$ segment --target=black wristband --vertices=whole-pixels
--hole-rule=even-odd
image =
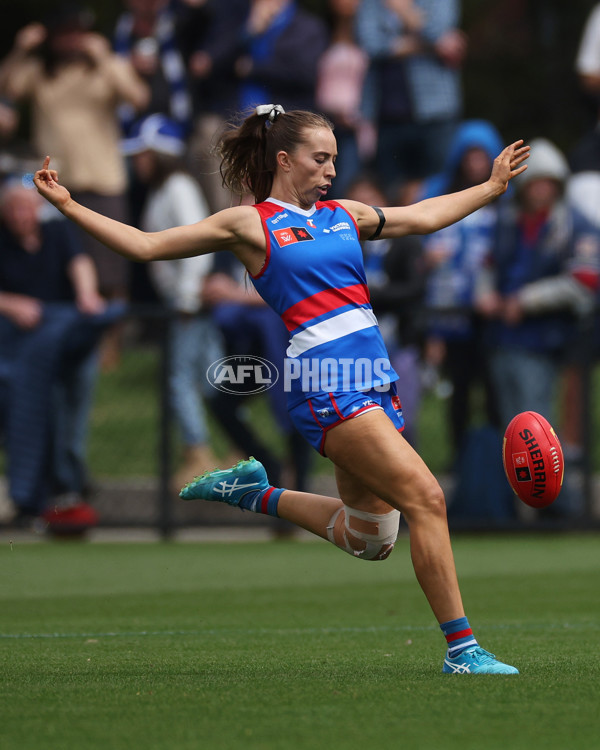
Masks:
[[[385,216],[382,210],[378,207],[372,206],[372,207],[379,217],[379,223],[377,228],[373,234],[369,237],[367,241],[373,241],[378,239],[385,224],[386,220]]]

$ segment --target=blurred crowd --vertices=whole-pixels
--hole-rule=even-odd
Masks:
[[[85,500],[90,484],[86,455],[87,431],[97,372],[119,367],[127,305],[140,302],[163,306],[171,315],[170,399],[184,448],[174,487],[215,464],[207,416],[211,413],[229,437],[231,457],[252,455],[264,462],[272,483],[307,488],[311,451],[290,423],[280,385],[268,391],[269,405],[285,446],[286,460],[276,457],[245,413],[245,398],[220,393],[204,377],[209,365],[227,354],[261,356],[280,367],[285,355],[286,329],[255,292],[232,258],[207,256],[134,267],[73,227],[37,197],[29,177],[47,153],[73,197],[93,209],[151,232],[194,222],[243,199],[223,189],[213,144],[228,119],[263,102],[322,112],[334,123],[338,146],[337,174],[330,198],[351,198],[378,206],[406,204],[484,182],[506,140],[492,121],[463,118],[461,78],[468,53],[459,0],[327,0],[325,13],[316,16],[295,0],[124,0],[110,39],[96,31],[94,14],[80,4],[61,5],[18,31],[12,48],[0,62],[0,428],[5,453],[9,505],[4,507],[5,520],[42,517],[57,527],[93,525],[98,516]],[[541,133],[533,140],[529,168],[500,201],[433,235],[363,243],[370,294],[395,368],[407,423],[406,437],[418,447],[417,424],[423,390],[434,389],[446,406],[452,470],[458,477],[453,512],[509,519],[517,512],[501,478],[495,483],[501,433],[516,412],[539,411],[558,426],[568,463],[582,459],[582,374],[599,347],[595,313],[600,282],[600,123],[564,153]],[[583,93],[600,103],[600,4],[590,12],[574,63]],[[583,511],[576,492],[567,490],[553,512],[575,517]],[[473,484],[473,465],[489,478],[485,488]]]

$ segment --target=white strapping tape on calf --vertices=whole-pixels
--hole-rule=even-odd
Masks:
[[[357,510],[345,505],[334,513],[327,527],[327,536],[330,541],[353,556],[368,560],[382,560],[387,558],[391,552],[397,537],[400,518],[399,510],[393,510],[386,514],[376,514]]]

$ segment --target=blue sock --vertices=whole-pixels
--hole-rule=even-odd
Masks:
[[[267,488],[259,490],[252,490],[243,495],[239,503],[240,508],[254,512],[267,514],[278,518],[277,508],[280,496],[285,490],[282,488],[276,488],[271,486]]]
[[[440,624],[440,627],[446,638],[448,645],[448,656],[452,658],[456,657],[466,649],[479,645],[473,634],[466,616]]]

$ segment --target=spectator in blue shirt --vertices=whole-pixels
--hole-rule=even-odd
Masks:
[[[459,452],[472,419],[473,391],[479,385],[483,385],[485,413],[489,424],[498,427],[498,416],[485,353],[483,319],[476,310],[476,283],[483,266],[487,261],[493,243],[498,210],[503,199],[479,210],[457,223],[424,238],[425,263],[429,271],[427,286],[426,304],[430,312],[426,353],[428,364],[442,372],[452,387],[449,399],[449,427],[455,452]],[[424,183],[422,197],[430,197],[460,190],[479,183],[483,174],[488,174],[502,141],[494,125],[482,120],[469,120],[460,126],[452,143],[444,170]]]
[[[277,102],[286,109],[315,109],[315,90],[319,59],[327,47],[328,37],[326,25],[320,18],[300,8],[295,0],[252,0],[248,17],[241,31],[239,56],[234,67],[240,81],[240,105],[242,110],[267,101]]]
[[[375,118],[379,134],[376,167],[388,185],[403,180],[427,177],[441,169],[462,108],[460,69],[466,50],[465,35],[458,29],[460,8],[460,0],[397,0],[393,3],[382,0],[363,0],[358,11],[357,24],[358,41],[373,60],[365,92],[365,110]]]

